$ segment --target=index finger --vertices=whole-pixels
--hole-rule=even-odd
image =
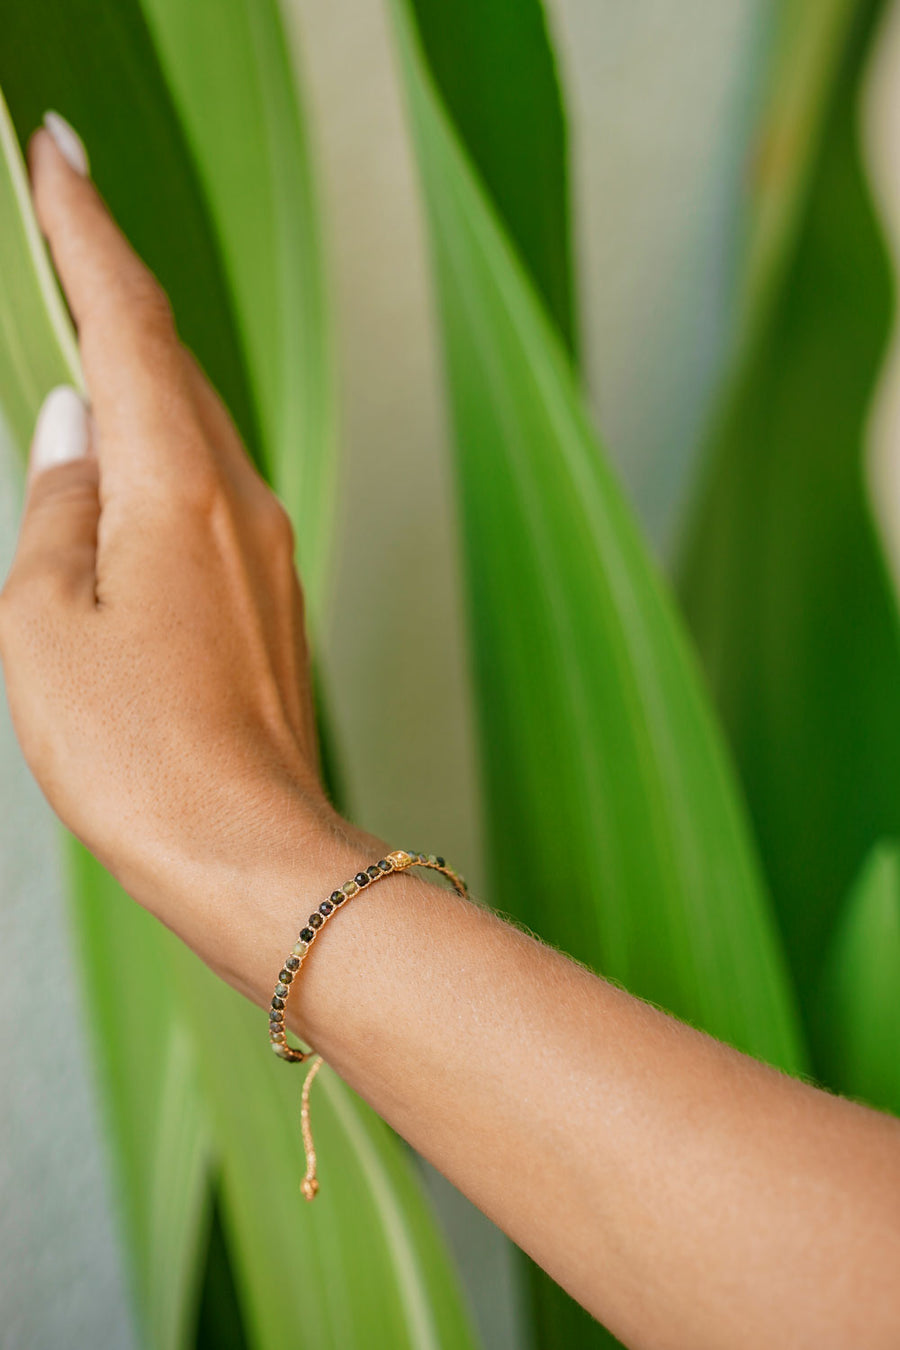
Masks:
[[[35,210],[78,330],[85,379],[99,432],[97,449],[104,477],[108,468],[116,476],[117,458],[127,450],[129,471],[132,475],[145,462],[157,474],[173,451],[173,437],[165,434],[190,400],[186,368],[165,293],[115,223],[92,182],[64,156],[50,132],[42,128],[31,139],[29,155]]]

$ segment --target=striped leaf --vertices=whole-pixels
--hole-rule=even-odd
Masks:
[[[408,11],[396,0],[397,30],[433,238],[456,436],[473,638],[499,902],[592,964],[744,1049],[791,1068],[802,1062],[788,986],[733,779],[677,618],[587,424],[565,356],[463,155],[428,77]]]
[[[180,334],[202,362],[254,452],[259,453],[258,426],[207,208],[136,0],[107,4],[97,0],[31,0],[27,3],[4,6],[0,64],[0,82],[21,143],[38,126],[48,105],[68,117],[87,142],[94,174],[129,238],[172,296],[178,297]]]
[[[0,390],[5,421],[20,451],[29,444],[34,424],[34,411],[48,389],[61,382],[81,384],[79,356],[57,281],[46,263],[43,245],[31,210],[29,184],[6,103],[0,93],[0,173],[0,238],[3,244],[3,265],[0,271]]]
[[[88,852],[69,840],[69,855],[74,927],[90,1007],[95,1057],[105,1089],[105,1102],[117,1171],[119,1200],[134,1258],[132,1264],[136,1306],[147,1345],[154,1350],[185,1345],[190,1341],[208,1218],[213,1147],[207,1105],[198,1086],[196,1051],[173,988],[171,958],[176,939],[126,897]]]
[[[306,1170],[299,1121],[302,1069],[288,1069],[271,1055],[260,1027],[260,1013],[201,969],[184,948],[178,954],[181,981],[200,1049],[205,1096],[212,1114],[221,1164],[226,1232],[251,1345],[264,1347],[284,1345],[285,1328],[301,1327],[311,1347],[358,1347],[362,1350],[467,1350],[474,1342],[453,1271],[427,1205],[411,1157],[388,1128],[327,1067],[319,1074],[314,1091],[314,1125],[322,1191],[312,1206],[300,1199],[299,1184]]]
[[[311,156],[295,85],[298,55],[287,42],[277,0],[141,0],[179,116],[202,182],[237,323],[237,331],[258,414],[262,456],[269,478],[290,511],[297,532],[298,560],[308,603],[316,616],[325,578],[336,452],[334,371],[324,261],[313,195]]]
[[[403,1146],[333,1075],[321,1085],[323,1195],[308,1208],[295,1190],[303,1169],[299,1124],[299,1081],[269,1054],[262,1016],[216,979],[131,902],[81,852],[75,861],[75,907],[121,1169],[136,1260],[136,1287],[148,1345],[169,1347],[190,1339],[197,1280],[196,1254],[208,1203],[207,1179],[212,1166],[220,1180],[227,1249],[249,1342],[261,1348],[283,1344],[286,1326],[315,1326],[316,1347],[469,1347],[473,1342],[458,1284]],[[13,32],[5,34],[0,66],[22,101],[14,111],[22,129],[30,127],[44,101],[57,105],[85,134],[100,187],[171,293],[182,331],[213,375],[264,463],[268,442],[291,424],[287,368],[270,396],[257,368],[245,375],[243,354],[258,319],[247,313],[248,288],[221,268],[216,247],[238,249],[224,225],[209,225],[229,202],[215,167],[202,176],[209,202],[199,187],[146,30],[135,4],[61,6],[40,2],[17,10]],[[24,446],[40,400],[52,382],[72,377],[73,341],[34,227],[16,145],[7,133],[0,175],[0,218],[24,265],[0,322],[0,396]],[[254,21],[272,24],[247,101],[250,119],[260,83],[282,108],[289,74],[276,12],[256,6]],[[281,303],[312,306],[295,330],[309,335],[322,312],[321,294],[299,295],[297,276],[310,276],[319,264],[306,257]],[[330,415],[323,405],[292,454],[328,460]],[[249,68],[235,67],[219,88],[240,106]],[[329,472],[316,467],[293,480],[325,496]],[[271,143],[260,151],[272,174],[291,173],[292,138],[280,165],[270,163]],[[305,200],[307,166],[300,161],[290,202]],[[289,247],[314,247],[310,221]],[[274,240],[293,207],[269,226]],[[205,136],[194,125],[192,139],[199,155]],[[214,64],[218,47],[210,42],[204,56]],[[304,501],[303,510],[314,515],[317,502]],[[99,67],[109,80],[90,76]]]
[[[594,968],[744,1050],[795,1071],[805,1064],[791,990],[734,777],[677,616],[588,424],[565,352],[465,155],[430,76],[407,0],[393,0],[402,69],[430,225],[453,417],[469,607],[495,903]],[[538,1316],[543,1345],[593,1344],[604,1339],[598,1327],[545,1284],[538,1289]]]

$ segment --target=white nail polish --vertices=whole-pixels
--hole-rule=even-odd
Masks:
[[[47,395],[38,416],[31,451],[31,468],[38,472],[54,466],[81,458],[87,454],[89,443],[88,409],[75,389],[69,386],[58,386]]]
[[[68,121],[57,112],[51,110],[45,112],[43,120],[45,128],[50,134],[60,152],[72,168],[83,177],[89,176],[90,166],[86,149],[80,137]]]

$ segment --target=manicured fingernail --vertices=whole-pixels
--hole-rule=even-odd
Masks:
[[[31,468],[37,472],[83,457],[88,452],[89,438],[88,411],[83,400],[73,387],[59,386],[52,390],[45,399],[38,416],[31,451]]]
[[[68,121],[57,112],[51,110],[45,112],[43,122],[60,152],[72,168],[83,177],[89,176],[90,166],[86,149],[80,137]]]

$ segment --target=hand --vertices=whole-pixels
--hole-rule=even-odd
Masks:
[[[14,724],[27,760],[52,807],[134,897],[179,933],[222,975],[260,1000],[268,999],[286,944],[304,913],[296,894],[320,867],[325,888],[351,874],[363,844],[336,817],[321,788],[301,593],[293,562],[293,536],[286,512],[255,471],[222,404],[193,358],[179,342],[166,296],[112,221],[96,190],[43,129],[32,139],[30,158],[35,207],[78,329],[91,415],[72,389],[55,391],[46,403],[36,431],[19,544],[0,602],[0,644]],[[292,919],[267,924],[287,886],[293,889]]]

